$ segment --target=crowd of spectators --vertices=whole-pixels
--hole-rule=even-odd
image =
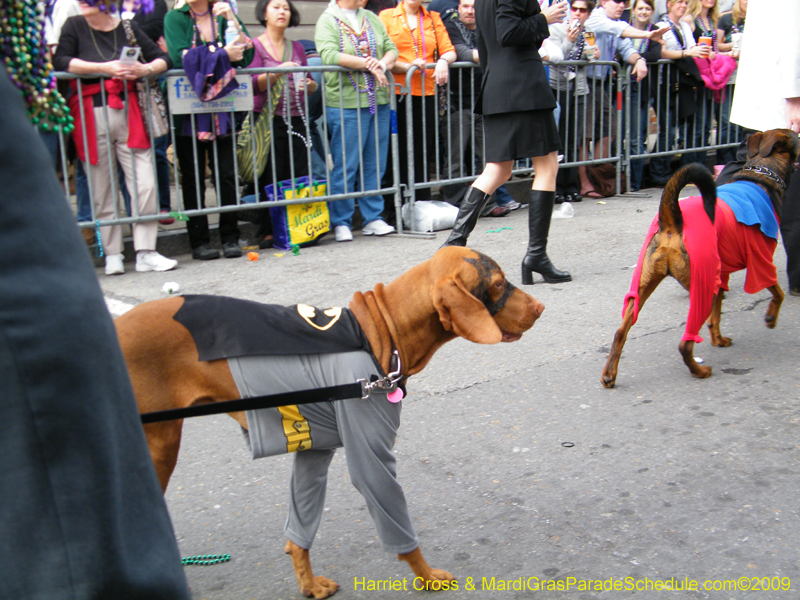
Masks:
[[[69,85],[74,118],[84,114],[89,140],[81,139],[82,126],[75,127],[78,221],[113,219],[118,214],[116,190],[123,192],[126,213],[139,216],[170,212],[168,134],[151,142],[142,126],[134,81],[173,68],[201,65],[220,74],[220,87],[227,83],[225,72],[243,67],[304,67],[311,55],[317,64],[342,66],[351,73],[326,72],[323,78],[306,73],[253,75],[255,118],[266,110],[271,122],[270,158],[257,179],[259,186],[304,176],[328,177],[327,194],[342,196],[395,186],[390,165],[390,93],[396,93],[400,183],[408,187],[427,181],[435,168],[445,180],[478,176],[483,166],[483,119],[472,111],[481,81],[473,0],[434,0],[426,9],[421,0],[332,0],[317,22],[314,40],[289,40],[285,31],[301,22],[292,0],[258,0],[255,17],[265,31],[253,40],[231,4],[218,0],[155,1],[155,11],[146,15],[130,0],[107,11],[73,0],[55,0],[49,20],[48,39],[55,69],[78,74],[105,74],[107,79],[83,79],[80,98],[75,80]],[[681,153],[680,162],[704,161],[714,125],[718,144],[738,144],[742,131],[729,123],[731,95],[704,88],[698,75],[690,87],[683,78],[695,59],[713,61],[724,54],[738,58],[737,40],[744,28],[748,0],[598,0],[573,0],[564,22],[550,24],[550,36],[539,53],[549,61],[549,82],[558,103],[556,114],[565,163],[611,159],[616,128],[614,60],[631,69],[628,114],[622,135],[632,155],[630,189],[664,185],[671,173],[673,156],[663,154],[646,160],[652,111],[659,125],[655,152]],[[254,184],[237,179],[232,131],[242,124],[223,112],[206,118],[174,116],[176,163],[180,170],[183,209],[203,207],[207,164],[211,164],[222,207],[255,193]],[[395,232],[394,205],[379,194],[357,198],[364,234],[380,236]],[[560,168],[555,202],[601,197],[587,166]],[[156,219],[133,226],[137,270],[166,270],[176,265],[155,252]],[[186,225],[194,259],[207,261],[222,255],[212,246],[207,216],[192,216]],[[226,210],[219,215],[219,236],[225,258],[241,257],[239,213]],[[330,202],[331,225],[336,241],[351,241],[356,199]],[[100,227],[108,275],[123,273],[121,227]],[[481,216],[504,216],[520,206],[503,186],[497,190]],[[125,65],[117,57],[127,43],[121,19],[128,20],[142,51],[143,61]],[[272,245],[269,210],[257,210],[257,243],[262,249]],[[442,198],[458,206],[470,183],[465,181],[442,186]],[[320,138],[320,98],[324,96],[326,139]],[[225,40],[225,29],[233,23],[239,35],[233,42]],[[733,148],[717,150],[717,163],[733,156]],[[409,140],[406,102],[410,103],[414,138]],[[389,88],[386,71],[395,74],[396,90]],[[417,199],[430,197],[430,189],[417,189]],[[477,65],[450,69],[455,60]],[[130,111],[119,111],[126,97]]]

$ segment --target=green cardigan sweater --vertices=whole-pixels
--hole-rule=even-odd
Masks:
[[[324,65],[339,65],[342,39],[335,19],[347,20],[336,4],[333,1],[318,19],[315,30],[315,45]],[[339,109],[341,96],[343,108],[349,109],[370,106],[367,93],[359,93],[354,89],[349,76],[336,72],[325,72],[325,103],[333,109]],[[379,17],[370,11],[358,8],[357,19],[368,18],[374,32],[376,41],[376,57],[379,61],[387,52],[394,51],[397,55],[397,50]],[[376,101],[379,105],[388,103],[390,87],[382,88],[378,87]],[[344,36],[344,52],[351,55],[356,55],[356,50],[349,38]],[[363,72],[355,71],[353,75],[357,85],[361,88],[366,84]]]
[[[169,56],[175,69],[183,69],[182,59],[184,51],[191,48],[195,33],[193,23],[188,4],[184,4],[181,8],[170,10],[164,18],[164,34]],[[245,50],[242,60],[231,64],[235,68],[246,68],[253,60],[256,50],[252,47]],[[224,39],[224,33],[227,23],[226,17],[221,16],[216,19],[216,29],[217,39]],[[180,136],[182,129],[184,115],[174,115],[174,121],[176,130]],[[244,34],[249,36],[245,26],[237,15],[237,19]]]

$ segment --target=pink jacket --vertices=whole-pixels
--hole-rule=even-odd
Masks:
[[[713,59],[707,58],[694,58],[701,76],[707,88],[715,91],[714,97],[715,101],[720,102],[724,100],[725,88],[732,74],[737,69],[737,63],[732,57],[725,55],[717,54]]]

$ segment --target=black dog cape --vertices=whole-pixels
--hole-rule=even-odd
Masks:
[[[347,352],[361,350],[371,353],[369,343],[355,317],[349,309],[341,308],[320,309],[304,304],[289,306],[267,304],[221,296],[201,295],[186,295],[182,306],[173,317],[192,334],[201,361],[207,361],[257,355],[299,355]]]

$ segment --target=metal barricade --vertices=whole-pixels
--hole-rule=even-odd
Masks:
[[[183,206],[177,156],[172,160],[175,170],[173,203],[179,207],[177,213],[186,218],[198,215],[207,215],[308,203],[304,199],[268,201],[262,184],[266,178],[256,174],[251,202],[243,202],[242,189],[237,178],[235,203],[223,205],[221,201],[219,153],[216,138],[212,143],[212,170],[216,205],[203,207],[203,198],[198,198],[198,208],[189,210]],[[164,215],[157,212],[147,215],[139,214],[137,175],[134,167],[132,177],[131,201],[125,215],[120,209],[119,202],[114,202],[114,214],[109,218],[97,218],[95,196],[91,183],[92,176],[88,177],[88,198],[83,198],[80,191],[76,190],[76,204],[83,203],[87,206],[75,206],[79,216],[79,226],[86,228],[139,223],[164,219]],[[380,186],[376,189],[365,189],[365,173],[360,168],[360,180],[357,184],[359,189],[347,189],[341,194],[315,197],[315,201],[335,201],[375,195],[392,194],[399,215],[401,198],[399,185]],[[237,69],[237,75],[249,76],[264,73],[275,73],[280,74],[338,72],[340,78],[347,79],[349,70],[336,66],[305,66],[246,69]],[[317,143],[322,145],[322,155],[319,160],[324,169],[320,172],[326,181],[330,180],[331,173],[327,126],[327,115],[332,109],[341,112],[345,109],[341,104],[335,107],[328,106],[321,93],[322,114],[321,133]],[[311,175],[312,153],[318,151],[310,144],[306,144],[306,162],[310,173],[298,173],[294,167],[298,157],[289,145],[290,178],[293,182],[298,176]],[[111,195],[118,200],[122,186],[118,181],[109,152],[106,164],[93,166],[86,161],[88,171],[99,168],[108,169],[111,183]],[[205,165],[199,166],[196,145],[193,145],[195,168],[195,190],[204,189]],[[57,78],[77,81],[77,93],[83,95],[83,79],[98,80],[98,75],[79,76],[66,73],[56,73]],[[312,137],[313,124],[306,119],[303,131],[293,130],[290,121],[287,125],[290,136],[297,134],[309,141]],[[83,103],[79,103],[84,153],[88,157],[89,147]],[[62,135],[60,145],[62,175],[67,173],[67,141]],[[175,115],[170,113],[170,139],[173,149],[177,148],[176,139],[182,132],[176,132]],[[270,158],[264,171],[271,170],[272,180],[277,182],[276,163],[276,152],[270,152]],[[105,87],[100,85],[100,96],[106,125],[108,122],[108,103]],[[195,139],[198,131],[196,115],[189,115],[190,137]],[[389,103],[392,123],[396,109],[396,100],[393,94],[389,93]],[[251,131],[255,124],[256,116],[251,109],[243,117],[250,120]],[[309,115],[309,94],[303,94],[304,115]],[[165,77],[186,75],[183,70],[171,70],[163,74]],[[66,198],[71,202],[71,195],[66,176],[63,180]],[[390,131],[390,143],[396,146],[396,127]],[[236,111],[229,111],[233,123],[242,118]],[[124,109],[127,117],[128,101],[127,90],[124,95]],[[362,123],[360,111],[358,111],[358,131],[360,136]],[[284,91],[285,101],[289,100],[290,88],[285,86]],[[235,150],[237,141],[237,132],[235,128],[232,139]],[[271,101],[271,89],[267,90],[266,107]],[[149,116],[151,109],[148,95],[148,106],[142,112]],[[358,164],[364,165],[364,156],[359,151]],[[270,135],[274,134],[274,118],[270,123]],[[152,170],[156,172],[155,156],[152,155]],[[234,170],[238,171],[237,159],[234,151]],[[399,177],[393,172],[391,182],[399,181]],[[393,82],[392,73],[386,73],[392,86]],[[393,171],[399,163],[395,160],[392,166]],[[376,160],[376,167],[380,172],[380,165]],[[155,141],[151,136],[151,149]],[[397,158],[396,147],[393,155]],[[124,177],[118,180],[124,183]],[[381,180],[379,171],[377,179]]]
[[[650,178],[654,183],[663,184],[672,170],[670,165],[673,158],[680,155],[681,163],[696,162],[707,163],[707,151],[734,151],[740,141],[741,131],[738,126],[730,124],[729,120],[735,77],[718,93],[700,86],[692,93],[679,93],[679,74],[677,64],[670,60],[661,60],[656,63],[648,63],[649,74],[641,84],[631,79],[631,67],[624,70],[625,91],[624,168],[629,182],[636,169],[643,169],[645,159],[650,161]],[[652,108],[658,125],[655,140],[650,144],[650,112]]]
[[[729,83],[723,102],[713,102],[713,92],[703,89],[698,94],[697,110],[688,117],[674,88],[676,69],[672,61],[664,60],[649,66],[648,82],[631,81],[630,68],[620,71],[618,63],[610,61],[567,61],[546,64],[552,69],[574,69],[601,76],[588,79],[588,94],[581,96],[575,86],[553,87],[562,111],[569,115],[566,130],[561,132],[564,149],[563,169],[607,163],[615,166],[619,194],[622,172],[630,182],[631,173],[648,158],[656,167],[676,155],[736,148],[739,141],[739,128],[728,123],[733,84]],[[436,107],[415,120],[410,94],[412,77],[419,68],[412,65],[403,82],[396,82],[389,71],[389,142],[391,159],[382,172],[379,157],[365,157],[359,147],[358,159],[359,175],[352,190],[345,180],[343,193],[332,194],[329,182],[326,195],[314,199],[332,202],[378,195],[393,198],[398,234],[431,237],[429,233],[409,231],[403,225],[402,204],[414,204],[418,196],[429,197],[436,191],[467,185],[478,177],[485,166],[482,116],[474,114],[478,67],[474,63],[462,62],[451,64],[451,76],[446,86],[436,86],[434,95],[425,99]],[[81,228],[140,223],[164,219],[158,211],[141,214],[138,182],[143,175],[132,163],[125,178],[120,177],[120,168],[110,159],[115,153],[109,151],[106,164],[91,165],[86,160],[88,197],[78,189],[75,202]],[[201,197],[196,208],[187,210],[182,201],[182,185],[176,167],[170,202],[181,218],[307,203],[304,199],[267,201],[263,183],[278,179],[275,147],[263,173],[255,178],[253,194],[245,197],[237,178],[235,202],[222,202],[219,150],[214,139],[211,166],[216,201],[205,207]],[[329,106],[320,90],[321,115],[317,124],[309,121],[311,96],[303,93],[303,132],[286,123],[290,138],[298,134],[307,141],[302,162],[289,145],[290,179],[305,175],[330,182],[332,174],[327,120],[334,110],[343,118],[345,109],[341,98],[338,106]],[[92,169],[107,169],[112,198],[125,194],[125,179],[131,184],[124,212],[115,201],[112,214],[97,215]],[[341,89],[352,72],[339,66],[303,66],[236,70],[239,76],[277,73],[291,77],[296,73],[321,76],[325,72],[337,72]],[[103,84],[99,87],[106,146],[110,148],[108,94]],[[99,76],[56,73],[59,79],[74,81],[75,92],[82,97],[86,79],[97,81]],[[649,136],[649,108],[658,115],[659,133],[652,151],[648,151],[645,135]],[[79,102],[80,122],[84,154],[89,154],[86,106]],[[398,135],[398,111],[404,111],[407,151],[401,156]],[[62,133],[59,156],[62,174],[67,174],[67,141]],[[250,110],[245,114],[230,110],[233,122],[249,119],[252,130],[257,116]],[[206,164],[194,169],[195,190],[203,190]],[[175,115],[170,114],[169,140],[175,149],[177,137],[187,132],[176,131]],[[532,167],[516,163],[513,173],[521,177],[532,173]],[[356,133],[361,136],[365,123],[360,110],[356,112]],[[197,116],[189,116],[189,135],[197,137]],[[377,109],[374,115],[375,149],[380,147]],[[155,153],[151,153],[148,177],[158,171]],[[415,138],[422,150],[422,160],[415,161]],[[163,76],[184,76],[183,70],[170,70]],[[375,178],[360,167],[374,164]],[[123,88],[124,110],[128,112],[128,90]],[[285,85],[283,103],[289,103],[290,86]],[[308,174],[295,168],[298,162],[308,165]],[[142,110],[147,117],[154,111],[149,102]],[[346,163],[345,144],[341,142],[342,156],[338,163]],[[65,196],[72,198],[64,175]],[[267,106],[271,101],[271,89],[267,90]],[[193,145],[195,164],[200,160]],[[419,165],[424,165],[424,174],[417,173]],[[367,179],[380,182],[376,189]],[[238,140],[234,127],[233,148]],[[157,142],[151,135],[151,149]],[[272,134],[275,120],[269,121]],[[234,171],[238,168],[234,152]],[[400,178],[405,169],[406,182]]]
[[[445,87],[436,86],[434,96],[428,96],[437,106],[438,122],[432,126],[423,112],[423,122],[414,122],[411,102],[401,100],[398,104],[400,111],[405,103],[406,119],[406,132],[408,151],[406,155],[408,180],[402,183],[404,199],[413,205],[419,193],[431,195],[435,188],[442,188],[443,198],[448,199],[448,187],[469,184],[481,174],[485,165],[482,116],[474,114],[477,65],[469,62],[456,62],[451,65],[451,75]],[[582,70],[592,66],[609,68],[609,76],[592,81],[589,97],[603,97],[599,105],[608,109],[607,114],[581,101],[580,121],[593,121],[601,132],[608,130],[607,138],[615,144],[599,145],[595,151],[583,152],[585,135],[577,135],[578,128],[566,133],[565,156],[569,158],[561,163],[561,167],[575,167],[607,163],[614,164],[617,171],[617,191],[620,183],[622,143],[621,87],[619,65],[612,61],[564,61],[557,65],[546,63],[552,68],[574,66]],[[424,172],[420,178],[417,173],[414,146],[422,147]],[[403,96],[409,95],[411,78],[419,68],[413,65],[407,73],[405,85],[401,89]],[[531,175],[532,167],[516,165],[512,173],[519,176]],[[568,105],[560,110],[572,110],[577,100],[574,95],[566,93]],[[423,138],[421,143],[414,144],[415,136]],[[429,148],[433,148],[433,162],[428,155]],[[423,95],[426,84],[423,78]]]

